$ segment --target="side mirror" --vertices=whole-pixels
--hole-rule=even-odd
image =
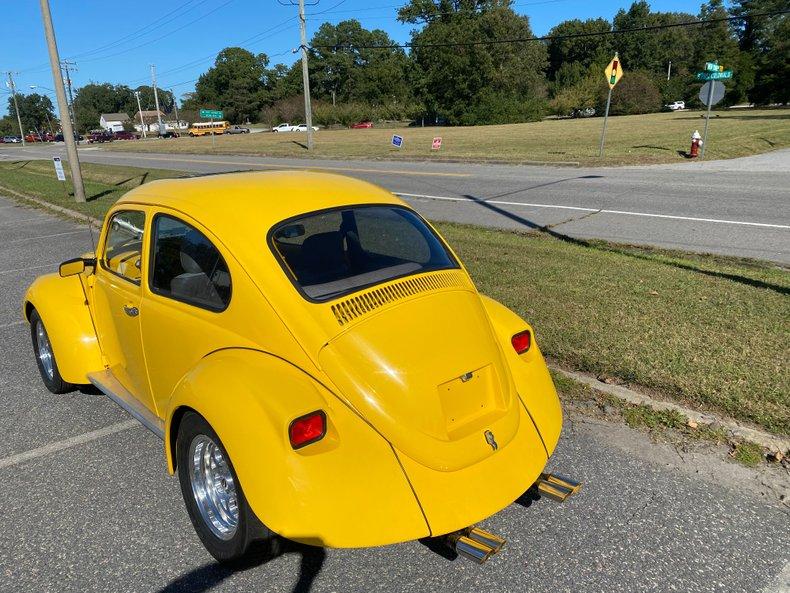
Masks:
[[[95,260],[88,260],[84,258],[74,258],[61,263],[59,267],[59,275],[62,277],[66,277],[80,274],[84,272],[87,266],[95,266]]]

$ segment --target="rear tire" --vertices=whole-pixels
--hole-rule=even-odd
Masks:
[[[176,444],[177,470],[182,493],[192,525],[204,546],[215,559],[224,563],[242,563],[253,555],[261,559],[276,556],[281,552],[283,540],[266,527],[257,517],[249,506],[231,461],[218,436],[205,419],[194,412],[187,412],[180,423]]]
[[[74,391],[77,386],[64,380],[60,374],[52,347],[44,324],[37,311],[33,309],[30,316],[30,326],[32,342],[37,365],[43,381],[48,390],[56,395]]]

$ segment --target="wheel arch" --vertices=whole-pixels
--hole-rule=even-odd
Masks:
[[[36,279],[27,290],[22,303],[22,313],[25,320],[29,322],[33,309],[37,311],[44,324],[56,358],[59,371],[64,380],[73,384],[89,384],[87,373],[103,369],[101,354],[95,329],[81,275],[62,277],[55,273],[42,276]]]
[[[408,480],[389,443],[319,380],[293,364],[269,353],[245,348],[230,348],[211,352],[185,375],[173,391],[166,413],[164,442],[169,472],[177,471],[176,446],[178,428],[186,413],[191,410],[203,417],[217,434],[229,456],[251,508],[266,526],[284,537],[305,543],[344,547],[378,545],[428,536],[429,530]],[[326,435],[321,440],[303,448],[291,448],[287,429],[294,419],[322,409],[326,415]],[[371,499],[380,501],[376,506],[366,502]],[[382,517],[388,517],[392,520],[382,524]]]

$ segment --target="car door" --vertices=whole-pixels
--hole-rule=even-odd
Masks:
[[[140,321],[144,313],[142,309],[142,285],[145,275],[146,242],[145,238],[149,222],[146,209],[141,207],[130,207],[113,212],[107,224],[93,286],[93,305],[99,343],[108,369],[119,383],[150,411],[156,415],[156,409],[150,391],[144,356],[140,326]]]

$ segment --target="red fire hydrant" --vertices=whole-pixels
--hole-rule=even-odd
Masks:
[[[698,130],[695,130],[691,138],[690,158],[697,158],[699,155],[699,149],[702,144],[702,140]]]

